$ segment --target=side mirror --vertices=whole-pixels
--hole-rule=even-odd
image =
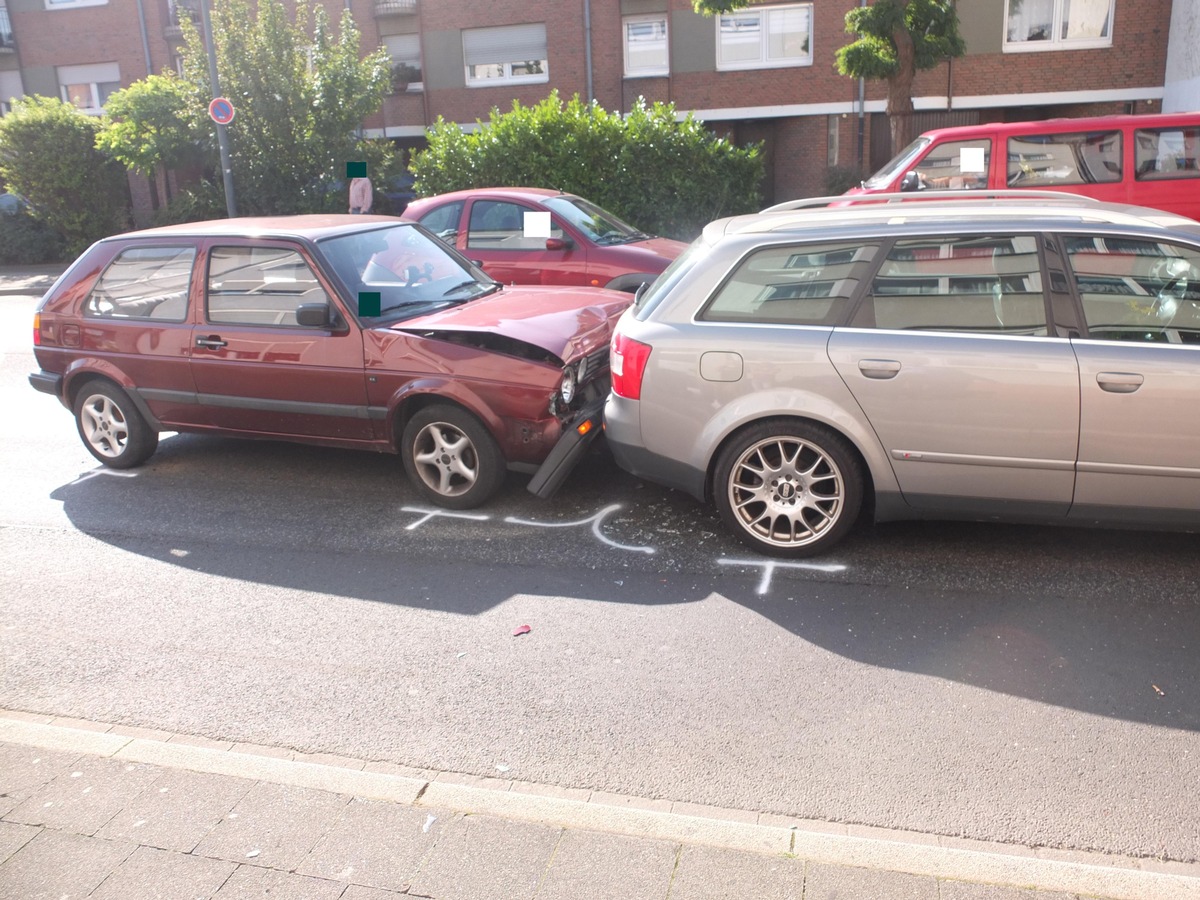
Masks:
[[[905,173],[900,182],[899,189],[902,192],[909,192],[921,190],[921,184],[918,172],[913,170]]]
[[[330,327],[330,305],[319,301],[318,303],[307,303],[299,305],[296,310],[296,320],[298,325],[310,327]]]
[[[575,245],[573,240],[569,238],[559,238],[551,237],[546,239],[545,248],[550,251],[567,250],[573,249]]]

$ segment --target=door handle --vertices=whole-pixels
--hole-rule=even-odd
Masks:
[[[1144,383],[1144,376],[1135,373],[1101,372],[1096,375],[1097,383],[1102,390],[1114,393],[1133,393]]]
[[[211,349],[219,349],[226,346],[226,342],[216,335],[208,337],[197,337],[194,344],[198,347],[203,347]]]
[[[900,362],[892,360],[866,359],[858,361],[858,368],[865,377],[873,379],[883,380],[894,378],[899,372],[901,368]]]

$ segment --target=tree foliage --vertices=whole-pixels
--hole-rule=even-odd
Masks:
[[[440,118],[428,131],[428,148],[414,156],[411,165],[418,195],[427,196],[453,190],[492,186],[521,186],[557,189],[583,196],[647,231],[685,239],[693,238],[706,223],[717,217],[757,210],[764,168],[758,147],[740,148],[714,135],[689,115],[680,122],[672,104],[638,102],[627,116],[608,112],[594,102],[586,104],[577,96],[564,104],[555,91],[535,107],[515,102],[507,114],[493,108],[488,124],[470,133]]]
[[[64,236],[67,253],[77,254],[96,240],[129,226],[129,194],[125,170],[98,150],[95,143],[100,122],[58,98],[28,96],[14,100],[12,112],[0,119],[0,175],[12,190],[26,198],[36,217]]]
[[[945,59],[965,54],[965,44],[958,32],[958,20],[953,0],[873,0],[871,5],[853,8],[845,16],[845,31],[858,37],[837,51],[835,64],[838,72],[851,77],[886,81],[888,86],[887,112],[891,126],[893,145],[897,151],[910,140],[912,106],[912,87],[917,71],[933,68]],[[752,0],[693,0],[694,11],[708,15],[726,13],[745,8]]]
[[[310,210],[328,204],[328,185],[345,174],[345,162],[362,160],[367,153],[357,136],[361,121],[378,110],[391,84],[389,57],[383,48],[359,59],[360,35],[348,10],[344,11],[335,33],[322,6],[300,3],[293,22],[280,0],[262,0],[253,6],[246,0],[223,0],[211,10],[220,91],[235,105],[236,117],[227,128],[237,208],[240,214],[286,214]],[[209,152],[215,160],[216,135],[206,109],[212,97],[206,48],[200,34],[185,22],[184,71],[185,110],[193,125],[203,130]]]

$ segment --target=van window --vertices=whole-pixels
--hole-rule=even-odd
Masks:
[[[1136,180],[1152,180],[1200,177],[1200,128],[1166,128],[1162,129],[1137,129],[1135,134]]]
[[[981,189],[987,187],[992,143],[990,139],[977,139],[968,141],[948,142],[935,145],[915,168],[923,188],[946,190]]]
[[[1008,187],[1031,187],[1120,182],[1122,175],[1122,154],[1121,133],[1117,131],[1041,134],[1009,138],[1007,147],[1008,169]]]

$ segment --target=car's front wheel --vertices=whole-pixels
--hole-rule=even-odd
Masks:
[[[422,409],[408,423],[403,432],[401,453],[406,470],[417,489],[434,504],[453,509],[469,509],[483,504],[502,486],[506,470],[501,452],[493,437],[476,417],[460,407],[439,404]]]
[[[126,392],[110,382],[99,380],[93,380],[83,385],[76,397],[74,409],[78,431],[86,447],[95,458],[108,467],[122,469],[135,467],[146,461],[157,449],[158,435],[144,419]]]
[[[787,557],[805,557],[826,551],[849,532],[860,510],[863,496],[863,475],[856,455],[844,439],[824,426],[792,420],[768,420],[750,427],[737,436],[721,453],[716,467],[714,497],[724,522],[743,542],[766,554]]]

